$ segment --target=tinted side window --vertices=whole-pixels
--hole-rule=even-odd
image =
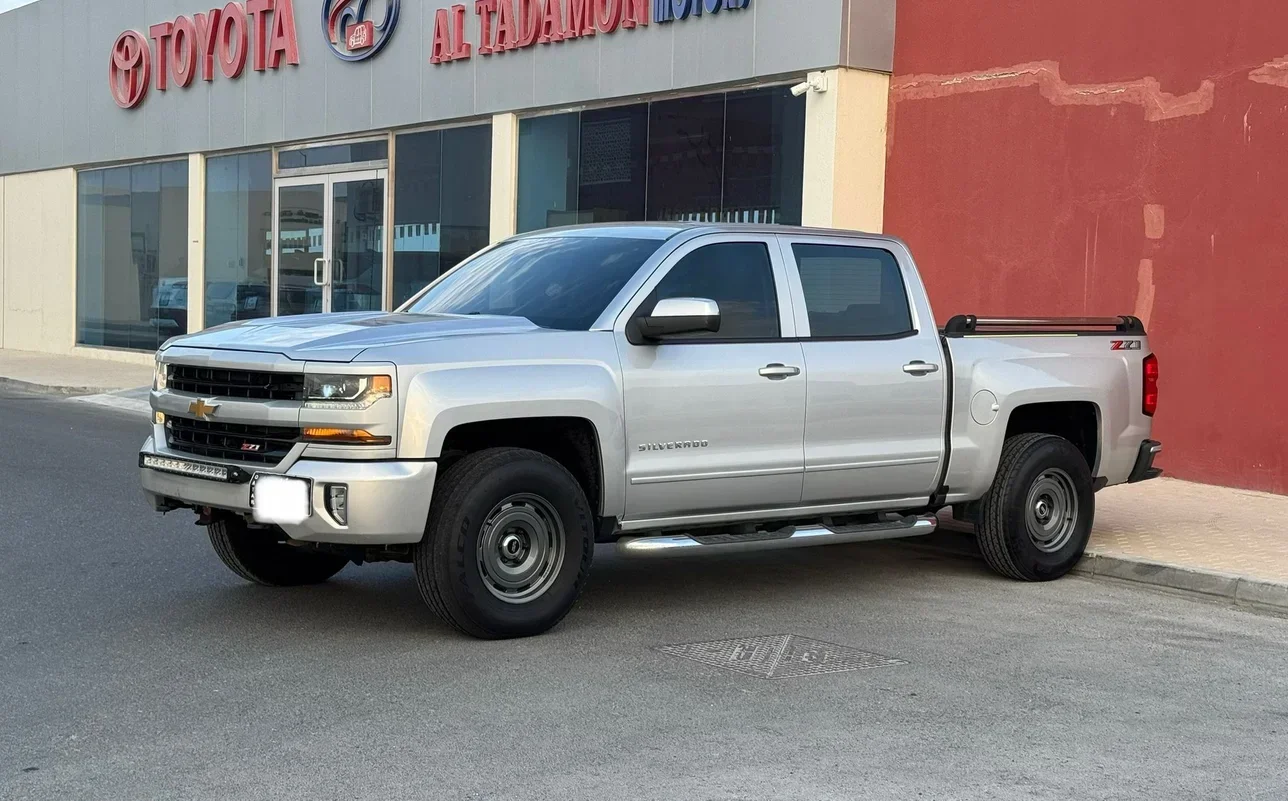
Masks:
[[[904,334],[913,331],[907,293],[896,259],[888,251],[872,248],[797,243],[791,246],[799,269],[812,337],[866,337]]]
[[[763,243],[720,243],[701,247],[682,258],[663,279],[654,292],[652,302],[673,297],[694,297],[717,301],[721,315],[720,332],[705,332],[683,335],[685,339],[693,338],[738,339],[773,338],[781,336],[775,286],[767,245]]]

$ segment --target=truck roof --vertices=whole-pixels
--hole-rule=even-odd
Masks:
[[[522,238],[573,235],[665,240],[682,233],[698,234],[724,233],[787,234],[825,236],[831,235],[849,237],[858,236],[895,242],[901,242],[896,237],[852,230],[755,223],[661,222],[625,222],[582,224],[543,229],[518,236]]]

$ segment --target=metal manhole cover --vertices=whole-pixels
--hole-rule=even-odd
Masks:
[[[657,648],[660,652],[758,678],[780,679],[909,664],[905,661],[796,635],[771,635],[735,639],[661,646]]]

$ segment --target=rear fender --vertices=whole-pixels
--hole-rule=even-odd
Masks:
[[[974,500],[986,493],[996,473],[1009,421],[1017,408],[1031,404],[1072,401],[1093,403],[1097,410],[1098,424],[1097,465],[1092,466],[1093,475],[1117,475],[1118,447],[1114,447],[1133,429],[1133,416],[1129,413],[1131,387],[1123,361],[1101,357],[1054,354],[1005,360],[982,360],[956,375],[952,427],[952,452],[947,479],[949,502]],[[993,393],[996,417],[981,424],[972,413],[972,401],[976,401],[977,411],[990,408],[985,394],[976,399],[978,393]]]

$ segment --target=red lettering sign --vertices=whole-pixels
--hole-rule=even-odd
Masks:
[[[154,78],[157,91],[168,91],[171,79],[180,88],[190,87],[199,72],[203,81],[213,81],[216,58],[224,76],[231,79],[240,76],[254,47],[254,70],[279,69],[282,64],[299,65],[299,49],[295,23],[294,0],[248,0],[244,3],[235,0],[222,7],[149,26],[147,37],[137,31],[124,31],[113,44],[109,73],[109,85],[115,101],[123,108],[133,108],[141,104]],[[461,35],[457,51],[464,47],[464,57],[468,57],[469,46]]]

